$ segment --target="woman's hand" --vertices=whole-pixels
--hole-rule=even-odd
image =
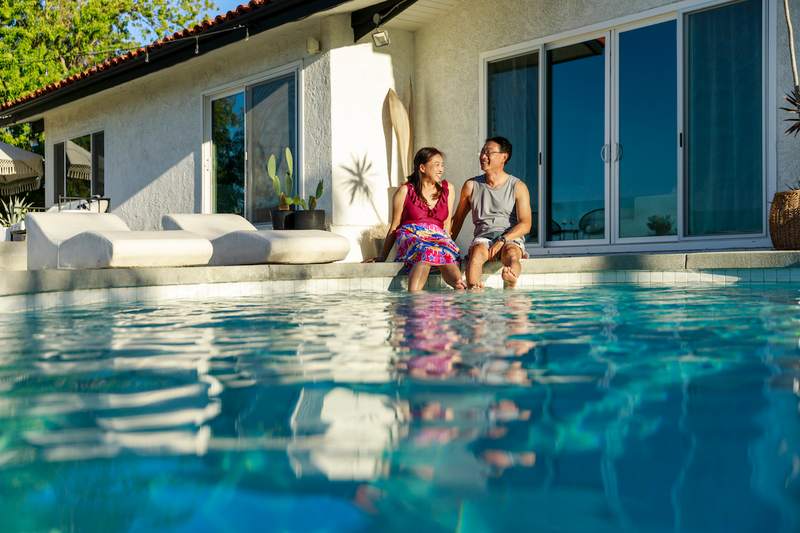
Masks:
[[[380,256],[376,256],[378,257],[374,257],[363,260],[364,261],[361,262],[366,263],[385,262],[385,258]]]

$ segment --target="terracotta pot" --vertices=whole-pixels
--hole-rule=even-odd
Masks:
[[[777,192],[773,198],[769,215],[769,222],[770,236],[775,250],[800,250],[800,189],[781,192]]]

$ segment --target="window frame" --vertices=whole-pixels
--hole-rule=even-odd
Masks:
[[[684,218],[685,174],[685,143],[678,151],[677,200],[678,234],[673,237],[620,238],[611,233],[617,231],[618,221],[611,225],[612,210],[618,203],[617,198],[607,198],[606,211],[608,234],[602,242],[593,243],[586,241],[546,241],[545,217],[547,157],[546,143],[547,69],[542,66],[539,79],[539,185],[538,242],[525,243],[530,255],[542,255],[568,253],[590,254],[595,253],[653,251],[673,251],[697,249],[766,248],[771,246],[768,234],[768,199],[775,193],[777,183],[769,177],[776,175],[777,116],[768,110],[776,108],[777,37],[776,32],[777,10],[771,2],[762,0],[762,229],[760,233],[703,236],[685,236]],[[686,15],[735,3],[741,0],[684,0],[672,4],[495,49],[481,53],[478,60],[479,135],[478,150],[488,133],[488,87],[489,63],[538,51],[541,65],[545,63],[547,50],[581,41],[602,34],[613,35],[614,58],[608,61],[606,86],[613,84],[616,92],[618,66],[616,62],[617,35],[621,32],[676,19],[678,74],[677,78],[678,134],[684,134],[685,95],[684,72],[685,65],[684,42],[684,21]],[[607,126],[616,127],[616,102],[611,102],[610,116],[606,118]],[[615,194],[618,188],[618,178],[607,184],[607,197]]]
[[[202,164],[201,173],[201,213],[207,214],[214,213],[213,194],[212,158],[213,154],[211,136],[212,132],[211,123],[212,118],[211,105],[212,101],[243,92],[245,100],[244,119],[245,136],[244,147],[245,212],[247,215],[249,174],[248,170],[247,105],[247,89],[252,86],[271,81],[293,74],[295,78],[295,100],[296,104],[295,117],[295,126],[297,147],[294,156],[296,168],[295,184],[301,197],[305,197],[306,189],[304,167],[304,134],[303,130],[304,118],[304,85],[303,62],[298,60],[220,85],[202,92],[203,139],[201,149]],[[271,222],[254,224],[258,227],[271,227]]]
[[[90,188],[90,196],[98,195],[107,196],[106,188],[107,184],[105,173],[106,163],[105,136],[106,128],[98,128],[100,129],[82,130],[75,134],[68,134],[53,141],[50,147],[54,157],[56,144],[64,144],[62,164],[63,174],[61,185],[64,195],[66,195],[67,189],[67,163],[66,159],[67,155],[66,142],[79,137],[90,136],[91,171]],[[103,134],[103,157],[104,161],[103,192],[99,193],[95,191],[95,169],[94,165],[95,159],[95,134]],[[56,166],[55,168],[55,160],[52,167],[53,179],[53,200],[51,205],[58,205],[58,188],[55,182]]]

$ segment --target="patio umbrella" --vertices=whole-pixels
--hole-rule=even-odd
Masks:
[[[39,155],[5,143],[0,142],[0,194],[7,195],[17,194],[21,192],[35,190],[41,186],[41,178],[43,174],[43,158]]]

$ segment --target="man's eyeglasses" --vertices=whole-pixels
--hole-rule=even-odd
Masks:
[[[506,153],[502,151],[490,151],[482,150],[479,152],[479,156],[485,155],[488,157],[489,157],[493,154]]]

